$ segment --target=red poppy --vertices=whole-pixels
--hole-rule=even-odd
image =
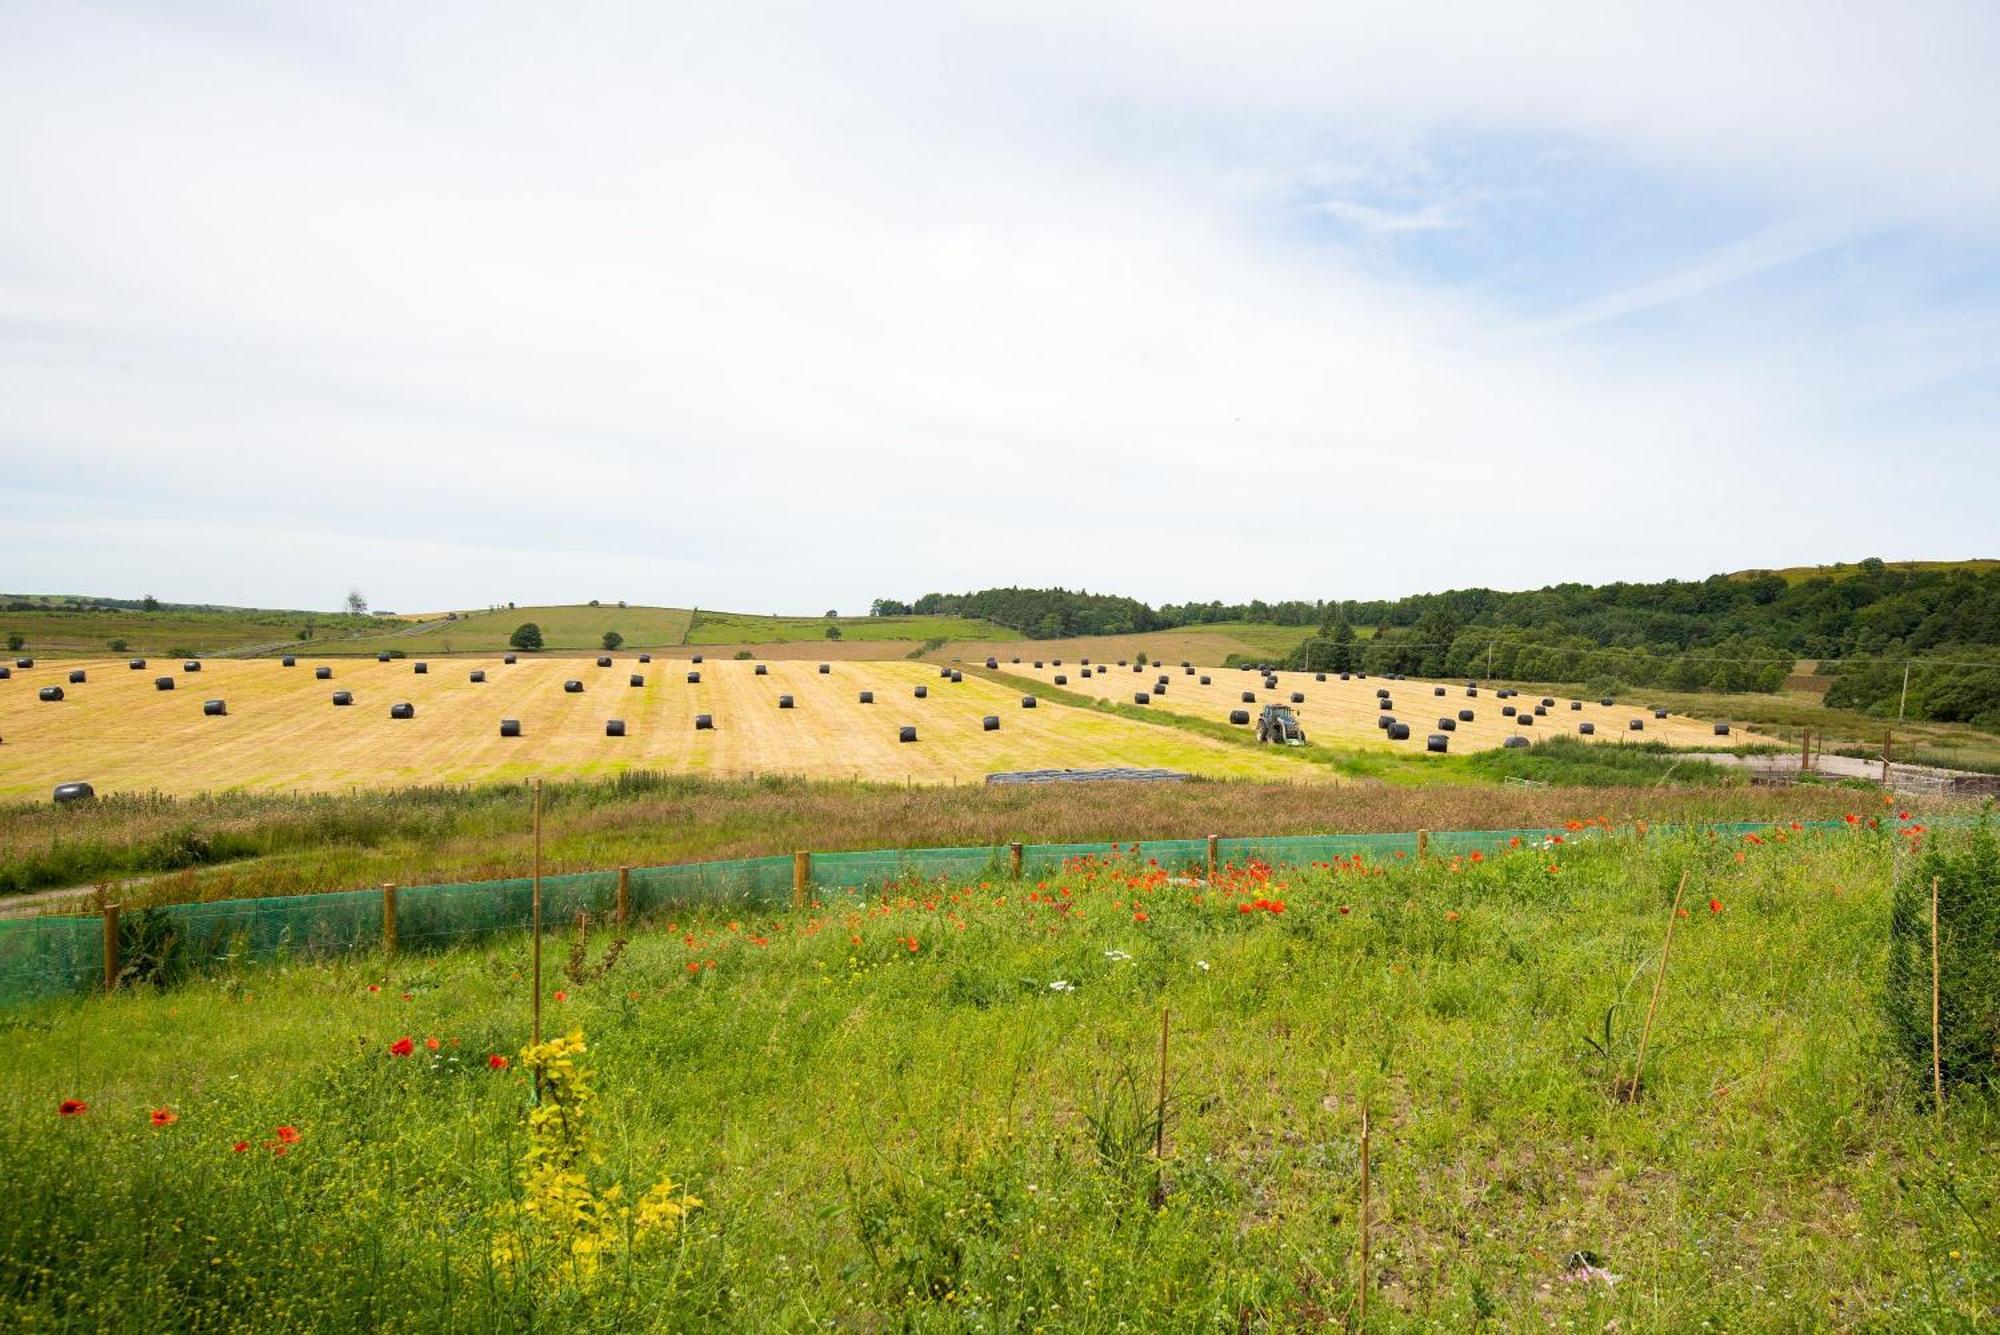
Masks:
[[[1454,910],[1447,910],[1444,916],[1447,922],[1456,922],[1460,920],[1460,914]]]
[[[367,987],[367,991],[370,993],[380,993],[380,985],[371,983]]]
[[[911,936],[906,942],[909,953],[917,953],[919,949],[919,941],[915,938]]]
[[[562,990],[557,990],[554,994],[554,1000],[558,1002],[565,1002],[568,998],[566,991]]]
[[[505,1070],[509,1064],[509,1059],[501,1054],[495,1053],[489,1055],[487,1064],[491,1070]]]
[[[1143,910],[1134,911],[1133,920],[1137,923],[1143,924],[1149,922],[1149,915]]]
[[[701,966],[699,961],[689,961],[686,966],[687,969],[690,974],[697,974],[700,970]]]
[[[232,1151],[239,1154],[246,1153],[250,1147],[249,1141],[238,1140],[231,1147]]]
[[[427,1049],[434,1051],[438,1051],[442,1045],[440,1040],[434,1036],[427,1036],[425,1043]]]
[[[299,1143],[302,1134],[292,1125],[281,1125],[276,1128],[274,1133],[279,1141],[287,1145]]]
[[[59,1106],[59,1114],[64,1117],[75,1117],[87,1112],[89,1105],[84,1101],[73,1099],[65,1099]]]
[[[1469,856],[1469,861],[1476,863],[1483,862],[1484,858],[1483,852],[1474,849]]]
[[[403,992],[400,999],[407,1002],[413,1000],[413,994],[409,992]]]
[[[170,1109],[162,1108],[152,1110],[150,1117],[151,1125],[156,1128],[172,1125],[178,1120],[177,1114]]]
[[[411,1055],[414,1050],[414,1041],[408,1036],[403,1036],[392,1042],[387,1050],[394,1056],[403,1057]]]
[[[289,1145],[278,1143],[272,1143],[270,1147],[274,1156],[282,1157],[288,1154],[290,1149]]]
[[[1350,914],[1350,906],[1343,904],[1338,907],[1338,912],[1344,916]]]
[[[1722,904],[1718,899],[1712,898],[1708,902],[1708,907],[1712,913],[1719,913],[1724,909]]]

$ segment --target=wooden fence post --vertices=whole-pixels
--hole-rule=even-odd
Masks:
[[[386,957],[396,955],[398,945],[397,918],[397,886],[392,883],[386,883],[381,886],[382,898],[382,949]]]
[[[1881,783],[1885,788],[1889,785],[1893,737],[1893,733],[1885,730],[1882,758],[1882,772]]]
[[[1024,849],[1023,843],[1016,841],[1010,843],[1010,872],[1012,879],[1017,880],[1021,879],[1023,875]]]
[[[1211,835],[1207,837],[1207,881],[1210,886],[1214,886],[1217,876],[1219,836]]]
[[[119,955],[119,922],[120,906],[115,903],[106,903],[103,908],[103,947],[105,988],[107,992],[117,990],[121,966]]]
[[[1802,737],[1800,763],[1800,772],[1804,773],[1810,771],[1811,741],[1811,728],[1802,728]]]
[[[811,852],[802,850],[794,852],[792,905],[794,909],[805,909],[809,902],[809,888],[811,876]]]
[[[1417,832],[1417,857],[1420,862],[1428,856],[1429,830],[1420,828]]]
[[[621,928],[629,922],[630,902],[629,891],[630,869],[629,865],[621,865],[618,869],[616,900],[616,918]]]

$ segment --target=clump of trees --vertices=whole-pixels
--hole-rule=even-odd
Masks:
[[[510,635],[509,644],[513,649],[526,651],[540,651],[544,646],[543,634],[538,624],[531,622],[520,624]]]

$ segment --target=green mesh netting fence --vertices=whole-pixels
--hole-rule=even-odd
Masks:
[[[384,897],[379,889],[175,905],[124,916],[120,939],[170,936],[176,966],[202,970],[231,962],[324,957],[382,947]],[[103,982],[103,920],[96,916],[51,916],[0,921],[0,1004],[87,993]],[[532,881],[519,879],[403,887],[396,896],[396,940],[400,949],[439,949],[457,941],[527,928],[531,914]],[[791,902],[794,858],[771,856],[633,869],[629,872],[629,905],[640,918],[687,905],[773,907]],[[1010,849],[998,846],[815,853],[810,862],[815,895],[862,895],[885,886],[1009,876]],[[1355,859],[1383,863],[1417,856],[1417,833],[1220,838],[1217,861],[1232,866],[1306,867]],[[1052,876],[1073,859],[1137,858],[1174,872],[1204,872],[1209,849],[1206,839],[1167,839],[1129,843],[1024,845],[1021,866],[1026,877]],[[602,916],[616,908],[617,872],[604,871],[543,877],[544,926],[565,927],[582,911]],[[1505,850],[1515,839],[1539,841],[1559,832],[1535,830],[1431,831],[1427,847],[1434,856]],[[1694,827],[1725,836],[1770,829],[1768,822],[1741,822]],[[1841,821],[1807,822],[1808,829],[1839,828]],[[1584,830],[1563,837],[1588,838],[1602,831]]]

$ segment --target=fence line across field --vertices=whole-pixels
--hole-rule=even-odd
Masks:
[[[561,931],[586,912],[596,921],[654,916],[676,907],[732,905],[748,909],[800,908],[828,893],[854,897],[880,887],[937,880],[1014,879],[1052,875],[1074,858],[1138,857],[1193,879],[1211,879],[1224,867],[1261,863],[1278,870],[1351,860],[1376,861],[1459,855],[1550,837],[1547,829],[1492,830],[1183,839],[817,852],[547,875],[541,878],[543,922]],[[176,904],[138,915],[109,905],[101,914],[50,916],[0,921],[0,1005],[117,986],[125,933],[141,936],[127,952],[146,950],[146,930],[170,932],[182,959],[198,968],[284,958],[325,958],[364,949],[393,954],[530,927],[534,879],[518,878]],[[1738,834],[1769,829],[1768,821],[1654,827]],[[1842,820],[1805,822],[1805,829],[1840,829]]]

